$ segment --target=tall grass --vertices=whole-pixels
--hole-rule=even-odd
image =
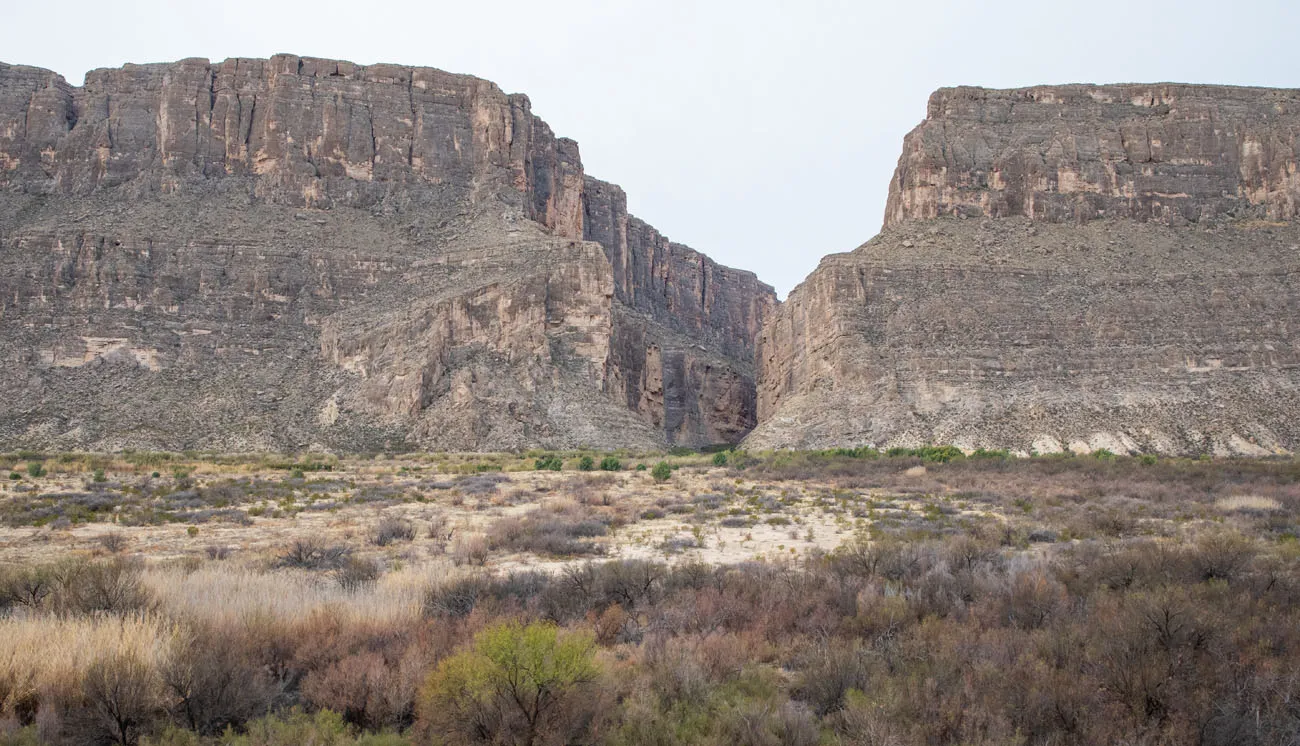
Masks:
[[[244,623],[255,619],[290,625],[305,621],[316,614],[327,613],[343,622],[360,626],[400,625],[419,618],[423,594],[428,587],[460,572],[448,562],[436,562],[413,569],[404,569],[387,573],[376,582],[353,590],[346,590],[328,576],[307,571],[288,569],[260,572],[253,568],[227,565],[209,566],[191,572],[175,567],[158,567],[146,572],[142,581],[156,595],[163,613],[182,620],[198,620],[217,624]]]
[[[180,630],[176,623],[153,614],[131,614],[126,616],[106,615],[61,618],[41,615],[18,615],[0,619],[0,713],[12,712],[22,703],[78,691],[88,669],[96,662],[112,658],[131,657],[156,670],[164,663]]]

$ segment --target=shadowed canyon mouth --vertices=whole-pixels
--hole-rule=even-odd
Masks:
[[[523,95],[508,95],[486,80],[427,69],[280,56],[268,60],[186,61],[92,71],[81,88],[44,69],[0,66],[0,297],[5,355],[0,443],[15,447],[361,451],[745,445],[749,447],[912,446],[935,442],[1029,453],[1067,450],[1258,455],[1292,450],[1297,438],[1296,248],[1298,95],[1295,91],[1182,85],[1052,86],[1018,90],[946,89],[933,94],[926,120],[905,138],[881,234],[851,254],[830,256],[783,304],[751,273],[721,266],[628,213],[622,189],[584,174],[576,142],[555,136]]]

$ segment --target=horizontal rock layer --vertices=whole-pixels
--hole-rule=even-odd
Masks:
[[[944,216],[1004,217],[1023,216],[1057,223],[1118,216],[1174,224],[1230,217],[1255,217],[1286,221],[1300,214],[1300,90],[1158,84],[1046,86],[1013,90],[970,88],[942,89],[931,96],[926,119],[905,138],[902,155],[890,186],[885,224]]]
[[[0,347],[8,364],[0,377],[8,396],[0,406],[0,446],[258,449],[421,447],[452,449],[700,444],[736,440],[753,426],[756,407],[752,339],[776,301],[770,287],[666,240],[607,198],[621,190],[585,177],[575,142],[554,136],[523,95],[506,95],[490,82],[430,69],[340,62],[280,55],[268,60],[187,61],[92,71],[80,88],[47,71],[0,64]],[[588,225],[602,208],[618,225]]]
[[[892,227],[852,253],[828,257],[791,295],[765,327],[759,343],[759,427],[745,440],[748,447],[914,446],[931,442],[1041,453],[1069,448],[1080,451],[1252,454],[1291,450],[1300,444],[1300,326],[1300,227],[1237,222],[1209,231],[1112,219],[1076,226],[1027,221],[938,219]]]

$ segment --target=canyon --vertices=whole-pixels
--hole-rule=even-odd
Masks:
[[[751,449],[957,445],[966,450],[1263,455],[1293,451],[1300,440],[1300,225],[1300,91],[1175,84],[942,89],[931,96],[925,120],[905,137],[879,235],[850,253],[830,255],[783,303],[753,273],[722,266],[629,213],[623,189],[585,173],[576,142],[555,135],[526,98],[478,78],[435,70],[279,55],[267,60],[192,60],[91,71],[80,88],[47,70],[0,64],[0,408],[0,446],[106,450],[500,450],[737,445]]]

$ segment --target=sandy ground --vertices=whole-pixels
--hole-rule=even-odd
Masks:
[[[243,558],[274,558],[298,538],[350,545],[357,552],[408,565],[442,557],[458,537],[487,534],[497,522],[558,504],[591,516],[617,517],[610,534],[594,539],[605,551],[598,556],[552,557],[498,550],[491,553],[488,565],[499,570],[558,566],[602,558],[643,558],[669,562],[698,561],[717,564],[802,557],[814,551],[831,551],[878,518],[919,519],[927,506],[921,501],[839,490],[813,483],[766,483],[738,478],[726,469],[701,466],[682,468],[666,483],[656,483],[648,471],[594,472],[517,471],[497,473],[502,482],[486,489],[465,488],[466,477],[427,466],[409,472],[403,464],[344,461],[333,470],[293,481],[293,501],[258,499],[233,505],[249,517],[247,524],[217,521],[134,526],[105,521],[58,527],[0,527],[0,562],[21,564],[47,560],[71,553],[105,553],[104,536],[118,533],[126,540],[122,552],[155,561],[205,557],[219,546]],[[6,483],[0,501],[32,500],[49,493],[91,490],[88,475],[76,473],[23,479],[30,491],[17,492]],[[196,467],[192,485],[201,490],[220,486],[226,480],[252,477],[285,484],[289,474],[204,464]],[[411,520],[417,538],[378,548],[369,541],[379,520],[393,516]],[[383,488],[397,495],[397,500],[365,503],[346,502],[369,488]],[[109,481],[127,489],[143,477],[114,473]],[[973,512],[947,505],[945,519]],[[331,509],[302,509],[316,500],[333,504]],[[694,508],[701,501],[713,508],[703,515]],[[445,526],[437,536],[430,535],[430,525]],[[723,525],[727,517],[747,525]],[[329,494],[316,491],[329,484]]]

